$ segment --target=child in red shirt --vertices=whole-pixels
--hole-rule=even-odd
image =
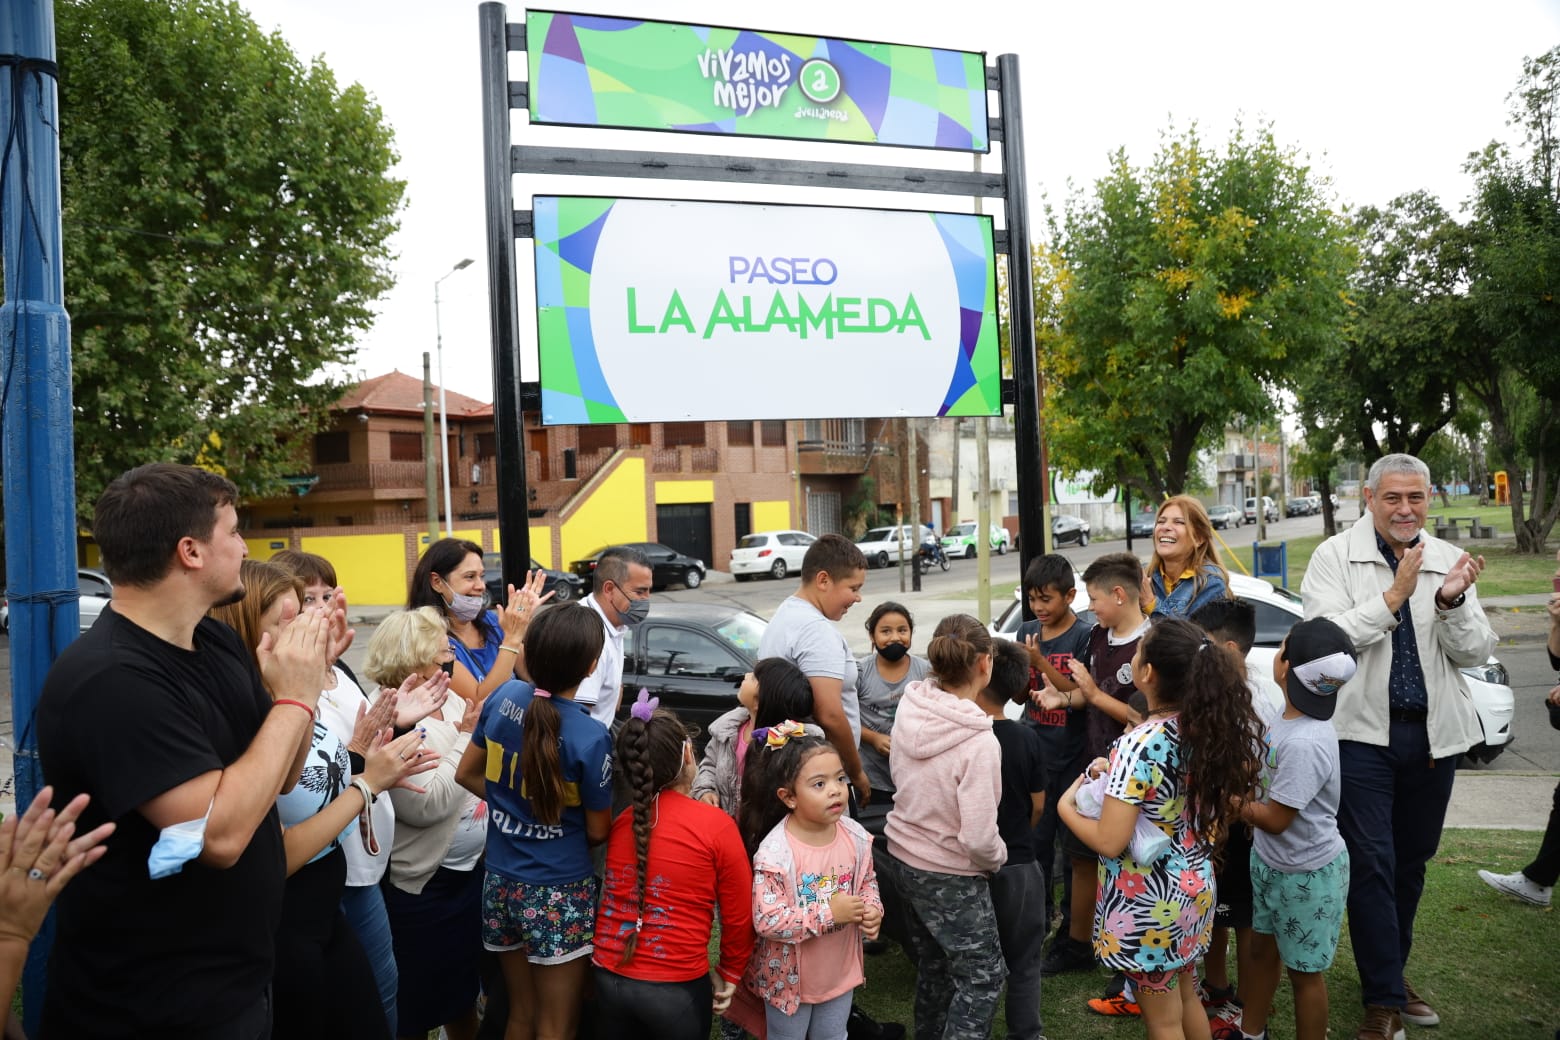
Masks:
[[[611,825],[593,955],[597,1024],[602,1036],[653,1036],[658,1040],[707,1040],[715,1012],[725,1011],[749,961],[754,939],[750,910],[751,869],[734,821],[718,808],[688,797],[696,767],[690,741],[681,721],[642,692],[615,740],[616,761],[633,792],[633,810],[620,813]],[[721,912],[719,965],[710,967],[708,947],[717,903]]]

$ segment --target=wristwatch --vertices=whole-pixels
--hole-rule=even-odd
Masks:
[[[1449,611],[1460,607],[1466,601],[1466,592],[1461,593],[1454,599],[1448,602],[1443,605],[1441,601],[1441,595],[1439,591],[1435,594],[1435,606],[1442,611]]]

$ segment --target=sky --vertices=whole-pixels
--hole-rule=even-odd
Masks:
[[[1327,179],[1340,206],[1381,205],[1410,190],[1428,190],[1455,214],[1470,193],[1463,160],[1493,139],[1517,141],[1505,120],[1522,61],[1560,43],[1560,0],[1496,0],[1475,6],[1459,0],[1316,0],[1304,5],[1208,0],[1050,3],[798,0],[779,6],[696,0],[575,0],[554,9],[928,46],[1019,56],[1033,229],[1041,235],[1044,202],[1059,207],[1106,172],[1110,153],[1123,147],[1133,165],[1147,166],[1166,129],[1196,125],[1206,145],[1221,145],[1236,122],[1271,122],[1279,143],[1295,148]],[[482,157],[477,3],[459,0],[239,0],[263,30],[280,32],[301,59],[322,58],[342,84],[359,82],[375,97],[395,134],[400,161],[393,173],[407,182],[400,229],[392,240],[396,286],[381,300],[376,325],[361,337],[352,376],[400,371],[420,375],[423,351],[433,352],[441,330],[446,388],[492,401]],[[777,145],[772,142],[529,127],[521,112],[511,118],[515,144],[777,154],[843,161],[969,168],[970,158],[858,146]],[[799,195],[777,188],[732,189],[708,184],[518,177],[515,206],[529,209],[531,194],[611,194],[968,210],[967,201],[871,192]],[[522,376],[536,379],[528,242],[521,241],[519,270]],[[466,257],[476,262],[440,281],[437,329],[433,285]],[[525,79],[524,55],[511,54],[510,79]],[[510,5],[507,20],[523,22],[524,8]]]

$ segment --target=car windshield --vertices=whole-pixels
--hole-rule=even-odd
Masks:
[[[968,537],[973,535],[975,530],[975,525],[972,523],[961,523],[956,525],[948,532],[950,537]]]
[[[893,528],[888,527],[869,529],[862,537],[857,540],[858,544],[865,543],[885,541],[890,540],[893,536]]]
[[[756,654],[767,625],[761,618],[746,612],[739,612],[717,626],[715,631],[729,643],[752,654]]]
[[[767,535],[760,535],[750,534],[743,537],[739,542],[737,547],[743,549],[756,548],[760,548],[767,544],[769,540]]]

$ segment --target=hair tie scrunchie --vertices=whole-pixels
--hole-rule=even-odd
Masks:
[[[553,694],[550,692],[537,687],[533,692],[533,697],[548,699],[552,698]]]
[[[791,720],[786,720],[773,726],[753,731],[752,738],[756,741],[762,741],[768,749],[776,749],[783,748],[790,738],[804,736],[806,731],[802,723]]]
[[[641,688],[635,702],[630,709],[631,718],[637,719],[644,723],[648,723],[659,706],[659,697],[649,697],[647,688]]]

